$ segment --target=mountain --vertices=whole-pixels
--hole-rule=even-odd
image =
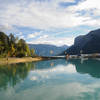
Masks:
[[[35,53],[40,56],[54,56],[59,54],[60,53],[65,51],[68,47],[67,45],[59,46],[59,47],[54,45],[46,44],[29,44],[29,48],[32,49],[32,48],[35,49]]]
[[[72,55],[76,54],[80,54],[80,50],[81,52],[81,53],[85,54],[96,53],[100,53],[100,29],[99,29],[92,31],[85,35],[82,35],[75,38],[74,45],[73,45],[66,50],[64,50],[66,51],[61,54],[65,54],[65,52],[68,54],[72,54]]]

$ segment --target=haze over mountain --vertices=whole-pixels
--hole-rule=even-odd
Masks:
[[[82,35],[75,38],[74,45],[73,45],[66,50],[65,52],[68,54],[73,54],[71,55],[76,54],[80,54],[80,51],[84,54],[96,53],[100,53],[100,29],[98,29],[93,31],[92,31],[85,35]],[[63,54],[65,54],[64,52]]]
[[[59,46],[59,47],[54,45],[46,44],[29,44],[29,47],[35,49],[35,53],[39,56],[54,56],[59,54],[60,53],[65,51],[68,47],[67,45]]]

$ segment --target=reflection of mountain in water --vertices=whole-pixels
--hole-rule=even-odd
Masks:
[[[85,60],[82,64],[81,61],[79,59],[75,60],[74,58],[73,60],[69,60],[69,62],[75,65],[76,67],[77,72],[81,73],[85,73],[89,74],[93,77],[100,78],[100,61],[96,60]]]
[[[51,60],[45,61],[41,61],[37,63],[36,62],[35,69],[45,69],[57,66],[58,65],[66,65],[66,60],[64,59],[59,59],[55,60]]]
[[[52,69],[56,67],[57,72],[58,71],[60,71],[63,65],[63,67],[68,67],[68,64],[72,64],[72,66],[74,67],[73,65],[75,65],[76,69],[76,71],[83,74],[84,73],[90,74],[93,77],[100,78],[100,61],[94,60],[90,60],[84,61],[82,64],[81,61],[79,59],[75,60],[76,59],[70,60],[68,60],[68,63],[66,60],[62,59],[56,59],[58,60],[53,60],[43,61],[37,62],[23,63],[12,65],[0,65],[0,90],[1,88],[5,89],[9,87],[7,86],[11,86],[14,87],[17,83],[21,83],[22,80],[26,81],[24,83],[24,89],[27,88],[28,88],[34,85],[34,86],[38,84],[34,81],[33,83],[31,80],[28,80],[35,75],[36,75],[39,77],[37,78],[44,76],[41,74],[44,73],[42,74],[47,75],[49,74],[43,71],[52,71],[49,69]],[[65,77],[66,80],[66,75],[64,76],[60,79],[57,81],[61,80],[59,81],[63,80],[64,82],[63,78]],[[60,70],[58,66],[58,70],[57,71],[57,66],[60,65],[61,65]],[[70,68],[72,68],[71,66],[69,69],[62,69],[64,70],[70,70]],[[37,73],[37,71],[33,71],[33,70],[37,70],[41,73]],[[28,79],[27,80],[28,75],[33,75],[28,77],[30,78]],[[55,79],[51,78],[51,80],[55,81]],[[67,74],[67,71],[64,72]],[[38,74],[42,75],[43,76],[38,76],[40,75]],[[55,72],[52,74],[56,74]],[[62,73],[63,75],[63,70]],[[61,77],[60,75],[59,77]],[[29,74],[30,73],[32,74]]]

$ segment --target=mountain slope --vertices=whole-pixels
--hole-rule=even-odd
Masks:
[[[67,54],[72,54],[72,55],[76,54],[80,54],[80,52],[81,50],[83,54],[98,53],[100,53],[100,29],[96,30],[90,32],[86,35],[76,37],[74,43],[74,45],[73,45],[66,50],[65,52],[67,52]]]
[[[35,49],[35,53],[40,56],[54,56],[60,54],[60,53],[65,51],[68,47],[69,46],[65,45],[59,47],[54,45],[46,44],[29,44],[29,47]]]

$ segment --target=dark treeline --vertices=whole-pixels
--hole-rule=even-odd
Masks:
[[[26,43],[24,39],[18,39],[18,37],[16,37],[11,33],[8,37],[4,32],[0,32],[0,57],[21,57],[30,56],[34,56],[35,54],[34,53],[34,49],[29,49],[29,47],[27,43]]]

